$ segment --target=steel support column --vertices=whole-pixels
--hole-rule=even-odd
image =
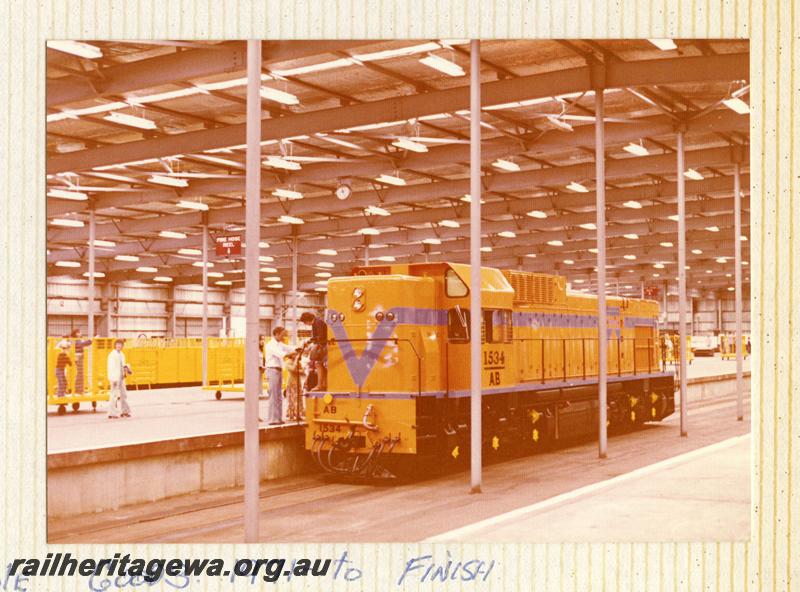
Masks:
[[[258,432],[260,363],[258,347],[259,333],[259,289],[260,285],[259,268],[260,217],[260,170],[261,100],[260,96],[261,62],[261,42],[257,40],[247,40],[247,62],[246,173],[246,226],[245,307],[246,321],[245,344],[245,413],[244,464],[244,526],[246,543],[256,543],[259,537],[259,436]]]
[[[607,458],[607,386],[608,352],[607,317],[606,296],[606,242],[605,189],[604,118],[604,89],[596,89],[595,94],[595,151],[596,173],[596,216],[597,238],[597,287],[598,309],[598,454],[600,458]]]
[[[742,271],[741,238],[742,233],[741,224],[741,198],[740,163],[737,158],[734,169],[734,226],[735,238],[734,242],[735,268],[735,315],[736,335],[735,339],[736,355],[737,415],[739,421],[743,421],[743,358],[744,354],[742,344],[742,315],[743,311],[742,298]]]
[[[202,322],[201,326],[202,342],[202,382],[204,386],[208,384],[208,265],[209,261],[208,254],[208,224],[205,215],[202,230]]]
[[[87,334],[89,339],[94,339],[95,333],[94,319],[95,307],[95,273],[96,261],[95,250],[96,218],[95,209],[91,208],[89,218],[88,273],[88,323]],[[83,384],[85,390],[88,384],[88,391],[94,391],[93,372],[93,346],[87,349],[87,369],[86,380]]]
[[[481,344],[481,216],[481,126],[480,41],[473,39],[470,45],[470,238],[470,313],[470,412],[471,423],[470,446],[471,474],[471,493],[480,493],[482,478],[482,387]]]
[[[291,280],[292,284],[292,309],[293,331],[293,343],[295,344],[299,343],[298,330],[298,316],[297,312],[298,300],[298,240],[296,234],[293,238],[292,249],[292,276]]]
[[[110,337],[112,334],[112,309],[113,283],[110,282],[106,284],[106,309],[105,332],[105,337]]]
[[[677,134],[677,175],[678,243],[678,317],[680,368],[680,436],[688,436],[687,425],[687,345],[686,322],[687,307],[686,296],[686,223],[684,145],[684,131],[680,130]]]

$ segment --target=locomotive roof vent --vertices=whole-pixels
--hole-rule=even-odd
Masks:
[[[503,270],[502,272],[515,291],[514,304],[564,304],[566,300],[566,285],[564,277],[537,273],[512,270]]]

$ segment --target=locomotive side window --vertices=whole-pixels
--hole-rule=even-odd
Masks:
[[[511,343],[512,339],[512,318],[510,310],[488,309],[482,310],[482,342],[495,343]]]
[[[445,288],[446,296],[454,298],[467,296],[469,291],[466,285],[456,273],[453,269],[447,269],[445,273]]]
[[[469,342],[470,311],[467,309],[463,309],[457,306],[448,310],[448,339],[452,342]]]

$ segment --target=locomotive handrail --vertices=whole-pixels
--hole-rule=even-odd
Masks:
[[[373,338],[348,338],[344,339],[332,338],[328,338],[328,344],[342,342],[370,342],[377,341],[392,342],[396,345],[401,342],[404,342],[409,344],[417,359],[418,365],[418,396],[421,396],[421,369],[422,357],[416,348],[412,340],[405,338],[392,337],[387,339]]]

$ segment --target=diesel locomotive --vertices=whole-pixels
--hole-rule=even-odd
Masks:
[[[598,417],[598,380],[597,297],[567,290],[564,276],[481,268],[481,286],[471,286],[469,265],[442,262],[356,267],[351,276],[329,279],[326,321],[329,330],[327,391],[306,394],[306,447],[322,470],[336,474],[374,478],[408,475],[424,469],[462,462],[470,455],[469,343],[473,337],[481,340],[482,390],[482,435],[484,458],[533,451],[567,438],[596,434]],[[674,412],[674,375],[662,371],[657,320],[659,309],[655,301],[608,296],[607,301],[608,337],[608,426],[611,431],[662,420]],[[481,336],[470,336],[470,314],[481,314]],[[470,290],[481,289],[481,311],[470,311]]]

